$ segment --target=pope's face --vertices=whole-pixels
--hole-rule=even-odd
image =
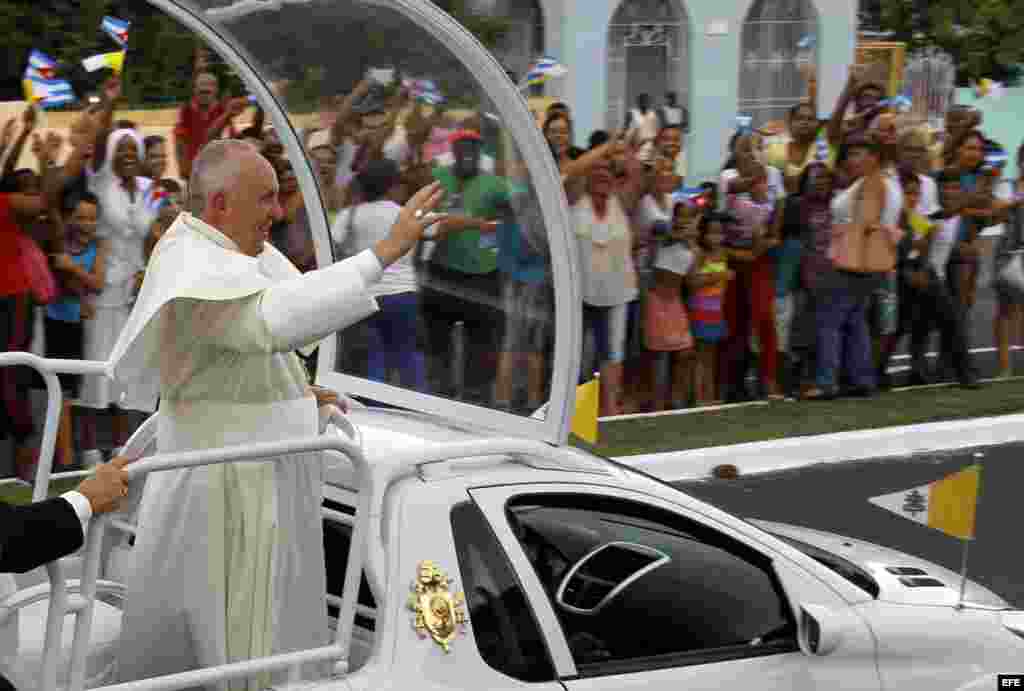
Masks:
[[[275,221],[284,215],[278,201],[278,185],[275,171],[268,161],[254,152],[240,153],[240,168],[237,180],[224,194],[224,211],[220,229],[239,245],[240,251],[250,256],[257,256],[262,253],[264,242],[268,240],[271,227]]]

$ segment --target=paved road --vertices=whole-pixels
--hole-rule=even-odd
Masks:
[[[869,504],[868,498],[933,482],[979,460],[983,463],[982,487],[977,519],[977,538],[970,548],[969,575],[1018,607],[1024,608],[1024,553],[1020,531],[1024,521],[1024,504],[1021,500],[1021,489],[1024,485],[1024,443],[1012,445],[896,459],[885,459],[817,466],[737,480],[710,480],[677,484],[688,493],[737,515],[812,527],[880,544],[933,561],[958,572],[962,554],[960,541]],[[985,454],[977,459],[974,452]]]

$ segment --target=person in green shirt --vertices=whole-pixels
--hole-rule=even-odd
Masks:
[[[496,232],[498,209],[510,199],[505,179],[481,171],[480,163],[483,147],[482,137],[474,130],[461,130],[452,134],[450,140],[454,161],[450,166],[436,166],[432,174],[446,192],[444,213],[448,216],[439,226],[439,238],[430,257],[421,267],[421,311],[426,329],[431,386],[441,395],[452,395],[451,357],[451,337],[456,323],[463,322],[468,348],[466,362],[480,363],[481,367],[465,368],[466,374],[493,372],[504,325],[499,276],[497,269],[498,245]],[[480,398],[490,399],[489,382],[467,381]]]

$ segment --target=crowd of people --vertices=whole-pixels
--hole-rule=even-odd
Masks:
[[[817,117],[813,70],[807,73],[810,97],[791,107],[785,122],[755,127],[741,117],[719,177],[683,191],[688,127],[673,94],[657,109],[644,94],[620,131],[591,133],[587,148],[578,148],[571,109],[560,102],[535,115],[563,179],[580,273],[587,372],[600,371],[602,415],[764,398],[830,399],[840,395],[869,396],[891,385],[887,365],[909,334],[912,383],[923,383],[945,375],[924,357],[933,333],[940,333],[943,361],[962,386],[978,386],[966,341],[982,260],[982,230],[1001,223],[1007,227],[994,255],[999,312],[993,327],[1003,375],[1011,374],[1010,344],[1021,332],[1024,274],[1015,282],[1015,258],[1023,243],[1024,145],[1016,153],[1017,176],[1005,172],[1009,155],[982,133],[979,112],[957,105],[946,115],[945,132],[935,132],[886,105],[884,89],[854,68],[829,120]],[[400,85],[367,78],[346,95],[323,98],[321,125],[300,132],[328,214],[336,259],[355,255],[385,237],[414,191],[435,180],[445,189],[444,217],[432,239],[390,267],[373,291],[381,310],[343,338],[339,367],[371,379],[444,396],[466,396],[515,413],[539,409],[548,395],[555,313],[547,230],[529,174],[497,119],[481,107],[461,116],[418,99]],[[46,356],[105,360],[118,337],[161,237],[186,206],[191,163],[205,144],[221,137],[249,141],[274,165],[282,213],[268,239],[303,272],[317,267],[310,217],[295,172],[276,132],[246,98],[222,98],[217,78],[198,61],[192,99],[181,107],[172,142],[117,117],[121,78],[110,77],[95,102],[77,114],[68,138],[36,135],[36,110],[6,124],[1,140],[0,257],[7,268],[0,280],[0,339],[6,351],[29,350],[34,311],[44,310]],[[58,435],[57,464],[92,464],[102,459],[96,418],[111,420],[114,448],[124,444],[144,406],[128,399],[107,379],[62,376],[66,399]],[[26,392],[33,380],[14,368],[0,368],[5,430],[15,443],[18,472],[28,478],[34,466],[33,422]],[[38,168],[15,168],[24,147],[31,146]],[[167,177],[169,156],[174,156],[179,178]],[[467,352],[451,357],[459,332]]]
[[[1010,155],[982,132],[979,111],[956,105],[946,115],[944,131],[936,132],[890,105],[882,86],[866,80],[855,66],[829,120],[819,120],[814,102],[814,72],[808,71],[810,98],[791,107],[785,122],[751,127],[749,118],[740,118],[720,175],[692,195],[678,193],[679,129],[664,123],[641,140],[635,135],[657,119],[643,96],[627,122],[625,145],[601,144],[609,134],[594,133],[588,153],[571,150],[564,133],[572,131],[571,115],[557,111],[547,116],[543,129],[559,160],[579,242],[586,330],[594,335],[600,364],[603,414],[744,401],[752,398],[826,400],[841,396],[869,397],[892,386],[889,364],[905,336],[909,336],[910,384],[924,384],[952,376],[962,387],[977,388],[980,379],[968,350],[968,332],[982,261],[992,261],[998,312],[993,326],[1001,377],[1011,377],[1010,342],[1020,338],[1021,285],[1015,272],[1021,247],[1024,145],[1016,151],[1017,174],[1004,179]],[[984,229],[1003,224],[1006,229],[990,258],[981,239]],[[939,366],[932,368],[925,354],[936,331],[942,344]],[[756,371],[757,385],[751,386],[748,375]]]

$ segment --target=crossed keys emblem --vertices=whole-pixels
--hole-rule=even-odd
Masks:
[[[457,636],[464,633],[466,621],[463,607],[464,599],[462,593],[454,594],[448,589],[452,579],[448,578],[433,561],[425,560],[418,564],[417,577],[412,585],[408,603],[409,609],[414,612],[413,626],[420,638],[425,638],[429,635],[446,653],[450,651],[451,644]]]

